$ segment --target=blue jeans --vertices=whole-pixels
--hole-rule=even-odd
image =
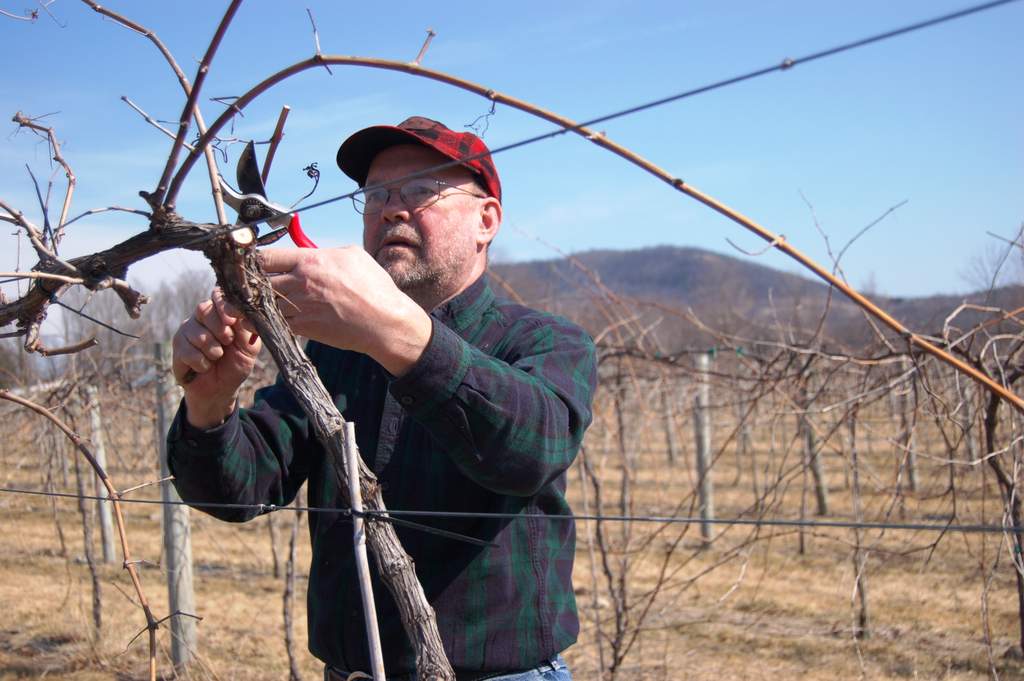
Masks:
[[[572,681],[572,676],[561,655],[559,655],[551,661],[532,670],[506,675],[491,678],[487,681]]]

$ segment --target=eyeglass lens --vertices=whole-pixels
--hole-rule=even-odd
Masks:
[[[418,178],[406,182],[398,188],[400,198],[406,207],[413,209],[428,206],[439,198],[441,190],[447,185],[438,180],[431,178]],[[393,189],[381,187],[352,197],[356,208],[361,214],[381,212],[390,199]]]

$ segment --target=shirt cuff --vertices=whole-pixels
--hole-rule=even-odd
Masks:
[[[471,347],[454,331],[432,317],[432,330],[431,339],[416,364],[402,376],[392,381],[389,390],[398,402],[407,409],[419,413],[429,413],[452,398],[468,371],[471,360]]]
[[[168,433],[167,440],[176,455],[194,455],[209,456],[209,452],[217,452],[224,451],[226,444],[233,441],[238,435],[240,428],[239,411],[237,405],[222,424],[208,429],[197,428],[188,422],[186,404],[182,399],[177,413]]]

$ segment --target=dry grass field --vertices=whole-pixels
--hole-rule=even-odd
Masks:
[[[695,524],[601,522],[602,543],[595,542],[596,523],[580,521],[575,582],[583,627],[578,644],[565,653],[579,681],[596,681],[612,663],[618,603],[621,639],[630,644],[615,678],[652,680],[841,679],[1024,679],[1013,567],[1002,534],[869,529],[858,533],[866,555],[868,637],[854,637],[859,605],[855,598],[854,529],[778,526],[714,526],[714,541],[705,545]],[[145,679],[146,636],[133,640],[145,623],[126,572],[117,565],[100,565],[103,627],[97,637],[92,623],[91,582],[83,557],[81,520],[75,500],[0,493],[0,679]],[[188,675],[196,679],[280,680],[289,678],[282,619],[283,578],[276,578],[267,517],[242,525],[228,525],[193,511],[193,551],[200,626],[198,660]],[[602,513],[695,516],[692,418],[684,395],[672,422],[680,447],[676,464],[668,465],[664,414],[637,388],[623,400],[623,439],[607,388],[599,397],[597,419],[587,438],[585,457],[600,484]],[[934,435],[922,424],[917,435],[920,468],[918,492],[893,491],[897,462],[885,402],[861,416],[858,439],[862,514],[869,521],[941,523],[951,513],[950,475],[955,476],[957,523],[1000,523],[1002,504],[984,465],[946,466]],[[751,432],[751,450],[736,455],[735,420],[716,422],[713,438],[715,507],[718,518],[814,518],[814,496],[801,456],[795,421],[778,405],[762,409]],[[41,489],[49,470],[59,491],[74,492],[74,467],[60,468],[69,448],[51,440],[39,417],[4,407],[0,483],[8,488]],[[103,403],[111,478],[122,488],[158,477],[148,398],[108,395]],[[131,551],[139,559],[145,594],[159,617],[167,612],[158,505],[127,504],[125,512]],[[837,430],[822,449],[832,520],[851,520],[854,506],[850,463]],[[320,679],[321,666],[305,652],[304,598],[308,545],[303,524],[299,545],[295,631],[303,679]],[[596,490],[576,464],[569,474],[570,498],[577,513],[596,511]],[[292,514],[275,513],[279,553],[283,561]],[[161,671],[170,678],[167,631],[161,628]],[[158,498],[155,487],[134,492],[133,498]],[[829,420],[822,414],[815,427],[827,435]],[[75,427],[88,434],[88,421],[78,416]],[[625,461],[630,463],[627,487],[622,482]]]

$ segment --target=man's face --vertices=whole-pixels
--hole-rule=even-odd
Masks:
[[[406,206],[399,195],[398,186],[389,183],[424,169],[445,163],[450,159],[429,148],[414,144],[389,147],[374,157],[367,178],[367,185],[383,184],[392,190],[387,203],[380,212],[364,215],[364,248],[390,275],[400,289],[428,308],[440,303],[461,291],[481,273],[486,264],[486,245],[493,236],[480,228],[486,219],[485,206],[497,202],[489,198],[479,198],[483,193],[467,169],[457,166],[430,173],[430,177],[441,180],[476,195],[450,189],[444,190],[440,199],[431,205],[413,210]]]

